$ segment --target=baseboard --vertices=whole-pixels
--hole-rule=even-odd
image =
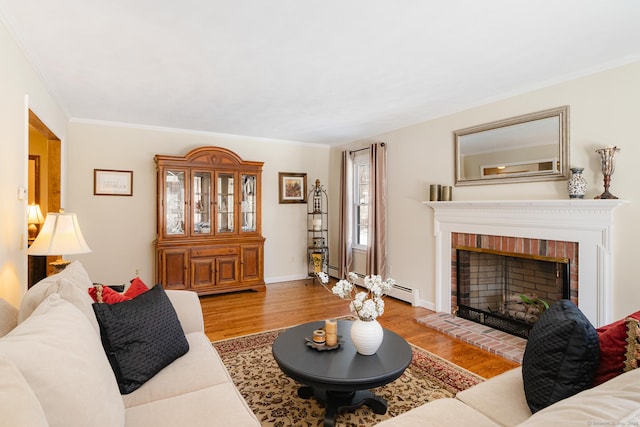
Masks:
[[[281,282],[285,282],[299,280],[303,280],[308,278],[310,277],[306,274],[295,274],[297,275],[292,275],[275,277],[265,278],[265,283],[267,284]]]
[[[417,298],[417,302],[413,305],[420,307],[428,309],[434,311],[436,311],[436,307],[434,302],[424,300]]]

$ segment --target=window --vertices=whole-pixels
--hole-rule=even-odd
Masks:
[[[367,245],[368,231],[369,205],[369,179],[370,173],[369,153],[368,150],[358,153],[354,159],[354,171],[353,175],[354,179],[354,192],[353,196],[354,206],[353,214],[354,222],[354,237],[353,248],[365,250]]]

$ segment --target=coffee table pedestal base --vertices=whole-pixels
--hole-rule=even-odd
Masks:
[[[325,405],[326,409],[324,423],[324,427],[333,427],[337,417],[340,413],[356,409],[364,405],[368,406],[375,414],[385,414],[387,410],[387,403],[385,399],[376,395],[368,390],[363,390],[347,392],[318,389],[308,386],[301,386],[298,391],[298,396],[305,399],[313,397],[318,401]]]

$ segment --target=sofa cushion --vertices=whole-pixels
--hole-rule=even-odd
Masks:
[[[17,325],[18,311],[15,307],[0,297],[0,337],[4,336],[13,329]]]
[[[98,326],[91,308],[92,299],[88,296],[87,291],[93,284],[82,264],[78,261],[75,261],[70,264],[61,272],[48,277],[37,283],[28,290],[23,297],[19,310],[18,317],[18,324],[27,319],[40,303],[53,293],[59,293],[62,298],[72,303],[86,315],[93,324],[97,332]],[[68,287],[72,285],[75,289]],[[60,285],[64,283],[67,285]]]
[[[640,416],[640,370],[636,369],[622,374],[605,383],[587,390],[556,403],[538,412],[518,427],[541,426],[637,426]]]
[[[401,427],[443,427],[448,426],[455,427],[462,426],[485,427],[500,427],[500,425],[494,422],[482,414],[477,412],[472,408],[455,399],[447,398],[440,398],[432,401],[377,424],[376,427],[392,427],[396,426]]]
[[[224,383],[180,395],[168,399],[158,400],[142,405],[126,408],[126,426],[169,426],[208,427],[212,426],[257,427],[261,425],[233,384],[229,383]]]
[[[3,426],[12,426],[31,427],[48,426],[47,420],[43,410],[35,394],[19,370],[8,360],[0,356],[0,376],[2,383],[0,390],[0,412]]]
[[[89,426],[112,427],[124,425],[124,405],[114,377],[100,344],[100,339],[82,313],[70,303],[64,300],[57,294],[52,294],[44,300],[32,314],[12,331],[0,340],[0,355],[9,360],[17,367],[37,397],[50,425],[55,426],[82,427]]]
[[[115,304],[94,303],[93,308],[99,324],[103,346],[116,377],[121,393],[128,394],[140,387],[162,369],[189,350],[189,346],[173,306],[160,285],[156,285],[150,290],[131,300]]]
[[[620,320],[604,326],[597,329],[599,339],[600,355],[600,359],[594,382],[594,385],[598,385],[607,381],[624,372],[625,355],[627,346],[627,323],[625,319]],[[640,320],[640,310],[626,317]]]
[[[231,383],[231,378],[217,352],[206,335],[202,333],[185,334],[189,345],[189,351],[166,367],[134,392],[123,396],[124,403],[126,408],[151,402],[156,400],[167,399],[172,397],[226,382]]]
[[[568,300],[559,300],[543,313],[534,325],[529,335],[523,358],[522,368],[524,388],[528,405],[533,413],[592,386],[594,377],[598,364],[599,347],[597,334],[595,329],[574,303]]]
[[[517,367],[467,389],[457,393],[456,398],[472,408],[483,414],[497,423],[504,426],[514,426],[528,419],[532,414],[527,402],[524,389],[521,367]],[[509,404],[505,406],[505,396],[508,396],[508,400]]]
[[[91,306],[92,301],[88,294],[85,290],[82,290],[65,277],[60,277],[55,281],[47,284],[45,288],[38,292],[45,299],[53,294],[57,294],[60,298],[65,300],[73,305],[81,311],[92,325],[97,336],[99,333],[99,327]],[[21,305],[20,313],[24,313]],[[25,296],[29,295],[30,290]]]
[[[199,298],[197,293],[192,291],[178,290],[165,290],[165,292],[169,298],[177,314],[185,334],[196,332],[204,333],[204,320]]]

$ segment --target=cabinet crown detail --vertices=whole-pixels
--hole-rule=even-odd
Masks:
[[[221,147],[212,147],[210,146],[197,148],[191,151],[184,156],[160,155],[156,155],[154,159],[156,163],[171,164],[175,161],[175,164],[182,165],[186,163],[193,166],[202,165],[207,165],[211,167],[244,166],[244,167],[255,168],[261,172],[264,162],[246,161],[232,151]]]
[[[264,238],[261,234],[261,177],[263,162],[246,161],[230,150],[219,147],[200,147],[191,151],[184,156],[154,155],[157,172],[157,234],[156,245],[157,282],[170,289],[191,289],[203,295],[249,289],[264,290],[263,265]]]

